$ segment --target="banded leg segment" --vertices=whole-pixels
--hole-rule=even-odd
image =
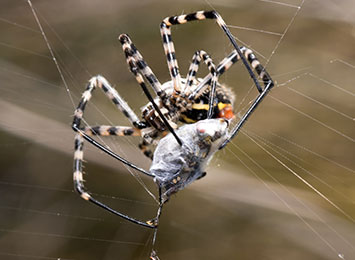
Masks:
[[[74,117],[72,127],[76,132],[76,128],[80,129],[81,122],[86,105],[89,101],[91,99],[93,90],[97,87],[102,89],[106,95],[116,106],[132,123],[136,127],[140,129],[146,127],[145,123],[141,122],[137,116],[133,111],[118,93],[108,82],[104,77],[99,75],[92,78],[83,94],[78,106],[74,113]]]
[[[132,70],[129,60],[133,58],[134,61],[137,66],[137,67],[142,75],[149,83],[152,87],[156,94],[164,101],[166,97],[166,93],[162,90],[161,85],[161,84],[155,75],[147,64],[144,60],[142,56],[131,40],[127,34],[121,34],[119,37],[119,41],[121,42],[123,50],[124,51],[127,63],[129,65],[131,72]]]
[[[87,126],[83,128],[83,132],[88,135],[91,136],[95,135],[96,136],[141,136],[141,130],[134,127],[120,126],[119,126],[99,125],[101,126]]]
[[[274,85],[274,83],[272,79],[266,70],[261,64],[255,55],[252,50],[245,47],[242,47],[241,50],[246,59],[247,59],[252,67],[256,72],[257,73],[259,78],[263,81],[264,86],[264,90],[267,87],[272,88]]]
[[[133,127],[121,126],[114,126],[103,125],[99,126],[86,126],[86,127],[82,129],[85,134],[89,136],[140,136],[142,135],[141,130]],[[148,147],[152,144],[143,138],[143,140],[139,143],[139,147],[143,154],[148,157],[148,158],[153,159],[153,153]]]
[[[207,118],[211,118],[212,117],[213,107],[215,102],[216,90],[216,86],[218,78],[217,73],[216,67],[209,55],[204,51],[196,51],[193,57],[192,62],[190,66],[186,81],[186,84],[184,92],[186,96],[190,96],[189,95],[191,91],[191,86],[192,86],[201,61],[202,59],[207,66],[210,73],[210,84],[211,88],[209,100],[209,108],[207,116]]]
[[[265,69],[258,60],[252,50],[247,48],[243,46],[240,49],[243,55],[248,61],[254,70],[258,74],[258,78],[262,79],[264,86],[265,87],[270,84],[273,86],[274,84],[272,79]],[[240,60],[240,56],[236,50],[234,50],[218,64],[217,69],[218,76],[222,75],[225,72],[235,63]],[[209,74],[202,80],[196,88],[189,96],[190,100],[198,97],[198,93],[200,93],[204,88],[210,84],[212,76]]]
[[[142,142],[139,143],[139,147],[140,149],[143,153],[143,154],[152,160],[153,160],[153,154],[152,150],[149,149],[149,146],[152,144],[148,142],[144,139],[143,138]]]
[[[234,127],[230,133],[227,139],[223,142],[219,148],[220,149],[224,148],[237,134],[250,116],[265,97],[274,85],[274,83],[272,79],[268,73],[265,69],[260,63],[257,59],[253,52],[249,48],[243,47],[239,50],[241,50],[243,55],[248,61],[261,79],[263,80],[264,88],[259,94],[239,121]],[[226,70],[221,66],[219,72],[222,73]],[[230,64],[229,62],[225,64]],[[205,81],[208,82],[209,80]]]
[[[103,136],[110,135],[140,135],[140,129],[146,127],[146,125],[138,119],[138,118],[125,101],[122,99],[114,88],[110,86],[106,79],[101,76],[97,76],[90,79],[88,86],[84,92],[74,115],[72,126],[73,130],[77,132],[75,139],[74,166],[74,171],[73,176],[75,189],[80,195],[84,199],[102,208],[131,222],[150,228],[155,228],[157,226],[137,220],[119,212],[106,205],[92,197],[86,190],[84,184],[83,172],[82,168],[83,162],[83,145],[84,139],[99,149],[128,166],[150,177],[154,177],[154,175],[135,165],[115,153],[105,146],[93,139],[90,135],[99,135]],[[80,127],[86,105],[91,98],[93,90],[97,87],[101,88],[117,107],[132,123],[135,127],[106,126],[90,127]]]
[[[137,81],[141,87],[145,94],[157,113],[158,113],[160,118],[161,118],[165,125],[172,134],[180,146],[182,145],[182,142],[175,132],[175,131],[168,121],[165,115],[162,113],[160,108],[156,103],[150,93],[145,83],[142,75],[134,59],[132,58],[128,58],[128,63],[131,71],[134,75],[135,76]]]
[[[220,28],[222,29],[236,50],[239,56],[242,60],[244,65],[257,88],[260,93],[262,92],[262,88],[260,86],[256,77],[242,53],[237,44],[233,36],[220,15],[214,11],[198,11],[198,12],[185,15],[175,16],[165,18],[161,24],[161,35],[163,40],[163,44],[167,60],[170,73],[174,86],[174,90],[177,94],[182,92],[181,81],[181,77],[179,72],[178,65],[176,58],[174,45],[172,41],[171,34],[171,26],[174,25],[183,24],[191,21],[200,20],[211,19],[215,19]]]
[[[221,149],[225,147],[236,135],[240,130],[250,116],[255,110],[257,106],[258,106],[268,93],[272,87],[272,82],[269,82],[264,89],[257,97],[243,116],[239,121],[234,127],[230,133],[227,139],[220,145],[218,149]]]
[[[236,50],[234,50],[219,63],[216,70],[217,70],[217,75],[218,77],[224,73],[226,71],[235,63],[240,59],[239,55]],[[192,100],[198,97],[203,91],[203,90],[211,84],[211,80],[212,76],[213,75],[209,74],[198,84],[198,86],[194,88],[188,97],[191,101]]]
[[[217,75],[216,67],[209,55],[205,52],[205,51],[201,50],[200,51],[196,51],[193,56],[192,60],[186,79],[185,92],[183,92],[187,95],[189,95],[192,90],[191,88],[193,85],[201,60],[205,61],[204,62],[207,66],[210,73],[208,76],[209,80],[213,80],[213,75]]]
[[[78,132],[75,137],[74,168],[73,178],[74,182],[74,187],[76,191],[80,194],[81,198],[94,204],[116,215],[129,221],[146,227],[153,228],[157,227],[154,223],[150,223],[150,221],[144,222],[135,219],[115,210],[99,201],[92,197],[86,189],[84,185],[83,170],[83,152],[84,136],[82,132]]]

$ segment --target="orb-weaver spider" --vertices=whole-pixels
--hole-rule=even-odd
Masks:
[[[101,76],[92,77],[75,112],[72,127],[77,133],[75,140],[74,169],[74,184],[81,197],[129,221],[151,228],[156,228],[162,206],[169,198],[171,194],[180,190],[193,181],[204,176],[201,166],[218,149],[222,149],[237,133],[250,115],[273,86],[273,81],[251,51],[244,47],[240,49],[220,15],[214,11],[201,11],[191,14],[169,17],[163,20],[160,27],[165,52],[171,77],[171,81],[161,84],[146,63],[127,35],[123,34],[119,36],[130,69],[150,102],[142,110],[142,120],[138,117],[112,86]],[[153,221],[142,222],[119,212],[96,200],[85,190],[82,170],[83,156],[83,143],[84,139],[103,151],[127,165],[154,179],[158,183],[160,202],[157,218]],[[163,140],[175,140],[183,156],[187,155],[183,147],[188,137],[180,138],[175,130],[179,121],[187,123],[197,122],[189,128],[181,127],[176,131],[185,134],[196,135],[195,130],[209,132],[208,128],[212,129],[222,123],[222,128],[218,127],[212,131],[212,135],[218,134],[215,140],[223,141],[211,150],[209,148],[190,162],[199,164],[197,168],[191,167],[186,170],[183,165],[177,164],[177,168],[184,169],[185,182],[179,173],[174,177],[172,172],[167,169],[167,182],[162,175],[150,171],[146,171],[123,158],[93,139],[90,135],[110,136],[142,136],[143,140],[140,144],[140,148],[146,156],[153,158],[153,154],[147,147],[169,130],[172,133]],[[235,49],[216,66],[205,51],[197,51],[194,55],[188,74],[185,79],[180,76],[170,29],[172,25],[182,24],[192,20],[216,19],[217,23],[227,36]],[[228,88],[218,83],[218,77],[226,71],[240,58],[253,80],[259,93],[257,97],[232,130],[227,133],[227,126],[223,123],[233,118],[233,94]],[[112,126],[94,126],[80,127],[85,107],[96,87],[101,88],[117,107],[132,123],[134,127]],[[196,79],[195,76],[201,59],[206,63],[209,73],[204,79]],[[157,96],[155,100],[150,94],[144,80],[148,81]],[[158,153],[160,164],[164,159],[164,152],[161,148]],[[257,77],[262,78],[264,89],[259,85]],[[221,121],[215,121],[210,118],[221,118]],[[209,141],[214,142],[213,137],[207,137]],[[253,73],[251,67],[255,70],[258,76]],[[153,163],[151,170],[158,165]],[[199,124],[201,120],[208,122]],[[186,132],[182,129],[191,129]],[[186,181],[191,175],[193,177]]]

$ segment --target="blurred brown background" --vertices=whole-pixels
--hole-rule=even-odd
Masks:
[[[137,113],[147,101],[128,69],[117,36],[127,32],[161,82],[170,80],[160,38],[159,23],[167,16],[214,8],[220,13],[241,45],[247,45],[254,50],[277,84],[232,143],[212,160],[206,177],[174,196],[164,209],[156,247],[162,259],[355,259],[355,219],[354,191],[355,181],[354,140],[355,4],[352,0],[334,1],[267,0],[209,1],[125,1],[103,0],[52,1],[32,0],[68,85],[69,93],[61,80],[27,2],[23,0],[2,0],[0,4],[0,129],[1,165],[0,186],[0,259],[149,259],[152,231],[127,222],[81,200],[72,187],[73,133],[70,128],[73,111],[89,78],[99,73],[107,78]],[[154,216],[157,206],[142,187],[122,165],[104,155],[95,148],[86,145],[86,184],[98,198],[111,206],[139,219],[147,219]],[[204,49],[218,62],[233,49],[214,21],[188,23],[172,30],[181,73],[185,76],[194,51]],[[255,90],[248,94],[252,84],[244,67],[237,63],[220,81],[231,87],[236,94],[236,112],[241,112],[256,95]],[[127,121],[98,90],[86,113],[87,123],[129,125]],[[106,143],[115,151],[145,168],[149,169],[149,161],[139,152],[135,138],[107,138]],[[338,210],[306,185],[281,164],[248,138],[247,134],[338,206]],[[142,178],[149,189],[156,193],[152,180]],[[202,66],[198,75],[203,77],[207,70]]]

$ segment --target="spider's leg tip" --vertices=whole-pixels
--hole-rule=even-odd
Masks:
[[[154,251],[156,250],[152,250],[150,257],[150,260],[159,260],[159,258],[156,252]]]
[[[159,227],[158,226],[158,219],[157,218],[153,218],[153,219],[146,221],[147,224],[155,228]]]
[[[120,34],[118,37],[118,39],[122,44],[126,42],[129,42],[130,40],[129,36],[126,34]]]

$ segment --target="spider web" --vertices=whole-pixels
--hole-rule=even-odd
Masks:
[[[353,187],[355,183],[354,146],[354,79],[355,61],[352,48],[354,40],[354,4],[350,1],[334,4],[330,1],[199,1],[179,2],[172,6],[162,1],[127,2],[105,1],[62,1],[60,5],[43,1],[32,1],[53,51],[52,57],[26,1],[3,1],[0,16],[3,37],[0,41],[1,60],[0,69],[2,84],[0,88],[2,165],[1,186],[3,201],[0,208],[2,218],[0,248],[1,259],[147,259],[150,249],[151,231],[120,220],[82,201],[73,191],[71,174],[73,134],[69,126],[73,112],[88,79],[98,73],[103,74],[115,86],[137,113],[146,100],[128,71],[117,39],[119,33],[128,32],[160,80],[168,80],[158,27],[164,16],[214,8],[222,15],[239,43],[252,49],[277,83],[275,87],[232,143],[216,155],[210,166],[206,177],[175,196],[164,210],[157,243],[159,255],[162,259],[227,259],[284,258],[285,253],[291,259],[352,259],[355,255],[354,219],[355,215]],[[155,214],[156,204],[147,194],[144,187],[154,192],[154,184],[145,179],[140,184],[127,173],[127,169],[86,144],[85,151],[87,185],[97,197],[131,216],[146,219]],[[200,49],[208,51],[215,60],[220,60],[232,50],[217,26],[209,21],[174,27],[173,37],[181,70],[185,74],[194,51]],[[242,65],[236,65],[220,79],[237,94],[236,106],[241,114],[256,94]],[[129,124],[98,91],[86,113],[88,124]],[[126,138],[101,140],[112,149],[146,169],[150,162],[138,154],[137,140]],[[61,76],[53,61],[53,55],[57,60]],[[207,72],[202,67],[199,76]]]

